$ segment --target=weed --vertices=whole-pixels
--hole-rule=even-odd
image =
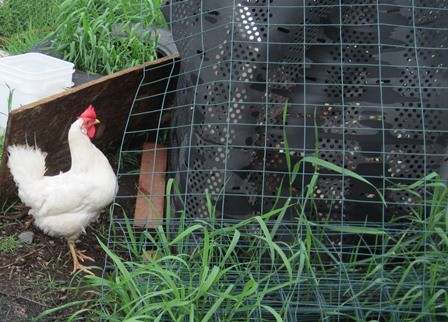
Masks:
[[[54,0],[30,0],[26,1],[16,0],[4,0],[2,5],[0,7],[0,36],[6,40],[17,33],[20,33],[32,29],[30,26],[38,30],[47,28],[53,22],[52,18],[56,15],[55,9],[58,2]]]
[[[12,109],[12,105],[13,97],[15,89],[11,89],[11,87],[7,84],[5,82],[5,84],[8,89],[7,107],[8,113],[10,113]]]
[[[0,165],[2,164],[2,160],[4,147],[5,136],[4,129],[0,128]],[[7,107],[8,113],[11,111],[12,107],[12,102],[14,89],[11,90],[11,89],[8,84],[5,85],[9,88],[9,92],[7,100]],[[0,117],[7,117],[6,113],[0,113],[1,114]]]
[[[305,316],[316,320],[335,319],[342,316],[347,320],[359,321],[379,319],[377,308],[381,308],[381,321],[406,320],[447,319],[446,287],[448,272],[448,240],[446,236],[448,217],[446,196],[448,189],[437,174],[432,174],[411,185],[392,188],[420,194],[423,187],[427,190],[426,195],[431,197],[429,209],[422,206],[407,218],[397,218],[395,222],[376,225],[371,223],[332,223],[328,221],[314,222],[304,209],[304,202],[294,202],[291,197],[279,208],[262,215],[240,221],[218,219],[213,216],[215,207],[208,197],[209,219],[191,219],[182,214],[174,216],[169,208],[172,198],[181,198],[175,181],[168,180],[166,217],[152,233],[148,231],[137,235],[129,219],[114,221],[112,236],[127,236],[124,240],[113,243],[113,250],[99,241],[112,263],[102,277],[84,276],[75,288],[76,294],[90,293],[92,297],[87,301],[69,303],[43,313],[40,318],[55,311],[85,303],[85,307],[71,315],[72,319],[86,317],[93,321],[99,320],[118,321],[124,320],[179,321],[208,321],[214,316],[219,316],[220,321],[245,320],[295,321]],[[345,257],[339,246],[327,242],[334,233],[358,236],[358,244],[353,244]],[[310,157],[307,161],[324,168],[328,165]],[[348,172],[344,173],[354,179],[365,180]],[[373,244],[365,241],[366,236],[374,240]],[[288,220],[291,210],[297,215]],[[343,170],[333,169],[339,173]]]
[[[30,51],[32,47],[38,43],[49,32],[46,30],[40,30],[34,28],[30,25],[29,29],[24,30],[16,33],[8,38],[7,42],[1,47],[5,50],[11,55],[21,54]]]
[[[18,249],[24,247],[24,244],[14,235],[10,235],[8,236],[2,237],[0,240],[0,252],[8,254],[14,253],[18,251]]]
[[[121,153],[116,155],[116,162],[121,161],[119,162],[120,166],[120,172],[124,172],[125,171],[122,171],[126,169],[126,173],[138,173],[140,167],[141,153],[136,152],[132,151],[125,151]]]
[[[11,54],[19,54],[29,51],[32,46],[43,40],[51,41],[48,51],[74,63],[78,69],[88,72],[102,74],[107,74],[148,61],[156,58],[157,38],[150,26],[164,26],[163,16],[157,8],[160,4],[160,0],[137,2],[128,0],[124,1],[111,0],[107,1],[95,0],[82,0],[57,2],[53,0],[49,1],[35,0],[26,1],[12,0],[5,0],[0,7],[0,27],[1,47]]]
[[[4,144],[5,138],[5,134],[2,132],[4,131],[0,129],[0,164],[1,166],[3,156]]]
[[[55,30],[48,35],[48,39],[52,41],[51,51],[62,55],[64,59],[75,63],[77,69],[92,73],[107,74],[151,60],[156,59],[156,44],[157,40],[154,34],[150,31],[149,26],[160,25],[162,21],[160,12],[154,9],[155,5],[150,1],[144,2],[145,8],[133,1],[129,1],[67,0],[60,3],[59,11],[67,14],[57,16]]]
[[[48,273],[41,273],[37,270],[35,275],[34,273],[27,282],[27,283],[22,286],[21,291],[25,291],[28,288],[34,289],[38,287],[39,291],[36,295],[35,300],[39,302],[44,303],[51,302],[55,300],[54,298],[55,294],[60,294],[60,291],[66,283],[67,281],[57,280]]]

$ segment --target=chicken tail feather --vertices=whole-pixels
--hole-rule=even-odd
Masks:
[[[20,188],[39,180],[43,177],[46,171],[45,159],[48,154],[43,152],[38,148],[27,145],[13,145],[8,147],[8,162],[7,164],[10,170],[16,185]]]

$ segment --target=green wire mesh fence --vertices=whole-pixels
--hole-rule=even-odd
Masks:
[[[175,0],[163,2],[160,8],[171,34],[163,32],[158,44],[173,66],[157,80],[149,81],[157,70],[149,67],[145,70],[123,138],[119,176],[130,187],[144,174],[166,175],[168,184],[165,192],[154,192],[155,178],[142,188],[120,191],[114,213],[108,247],[145,263],[136,254],[146,251],[149,262],[173,273],[177,278],[175,285],[153,278],[139,280],[146,291],[155,294],[144,304],[171,303],[180,296],[172,288],[186,290],[183,304],[169,310],[157,306],[154,315],[164,320],[192,320],[241,321],[282,320],[289,321],[348,320],[359,321],[442,320],[447,318],[447,227],[448,219],[446,194],[448,121],[447,53],[448,9],[444,0],[319,0],[299,1],[277,0],[238,0],[228,1]],[[165,197],[164,217],[138,228],[130,227],[122,217],[122,208],[131,217],[135,200],[143,199],[153,208],[149,197]],[[154,160],[146,173],[139,168],[142,155],[149,152],[156,155],[168,152],[168,169],[159,171]],[[145,129],[132,127],[133,118],[148,118]],[[166,85],[163,93],[151,93],[151,88],[161,81]],[[157,101],[149,112],[141,112],[138,107]],[[127,242],[134,245],[134,252],[122,244]],[[142,141],[152,141],[154,145],[142,147]]]

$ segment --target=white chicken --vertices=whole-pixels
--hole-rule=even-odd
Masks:
[[[18,194],[23,203],[29,207],[34,219],[34,224],[50,236],[61,236],[66,238],[73,260],[74,272],[80,269],[87,273],[92,274],[79,260],[92,259],[76,249],[75,242],[85,230],[89,223],[99,215],[100,211],[110,204],[115,197],[118,189],[117,178],[109,162],[102,152],[89,140],[95,135],[95,126],[98,122],[94,108],[90,105],[71,126],[68,133],[68,140],[71,157],[71,167],[69,171],[55,176],[45,176],[46,169],[45,160],[47,154],[43,152],[37,147],[31,147],[27,145],[15,145],[8,147],[8,166],[18,189]]]

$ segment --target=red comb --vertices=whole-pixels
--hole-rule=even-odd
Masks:
[[[93,106],[92,105],[88,105],[90,106],[77,118],[83,118],[96,119],[96,113]]]

